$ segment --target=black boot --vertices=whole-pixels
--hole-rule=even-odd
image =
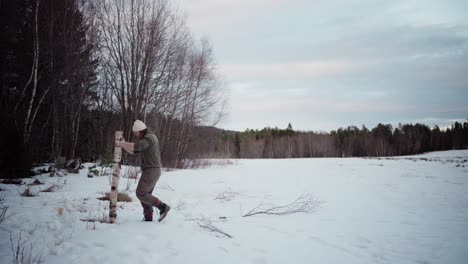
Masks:
[[[144,213],[144,221],[152,221],[153,219],[153,214],[151,213]]]
[[[160,223],[167,215],[167,214],[171,208],[170,207],[170,206],[166,204],[161,202],[161,205],[159,206],[158,207],[160,214],[160,216],[158,220]]]

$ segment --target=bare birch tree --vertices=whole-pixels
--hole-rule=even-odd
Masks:
[[[123,132],[121,131],[115,131],[115,139],[114,143],[115,145],[114,149],[113,170],[111,187],[110,198],[109,213],[109,217],[110,223],[114,223],[117,216],[116,210],[117,206],[118,189],[120,174],[120,165],[122,154],[122,148],[119,146],[117,146],[117,143],[122,140],[122,136]]]
[[[167,1],[127,0],[107,1],[97,3],[99,27],[102,39],[102,53],[104,60],[104,66],[106,82],[112,87],[113,93],[121,108],[123,129],[126,137],[130,136],[129,126],[134,119],[144,117],[144,110],[156,94],[157,89],[165,77],[167,62],[170,55],[168,29],[172,23]]]
[[[34,104],[38,99],[36,95],[38,80],[39,54],[39,44],[38,21],[40,0],[36,0],[35,6],[34,17],[33,49],[33,60],[32,65],[31,74],[25,86],[21,92],[20,97],[15,106],[14,111],[15,113],[21,104],[26,95],[28,88],[32,83],[32,87],[31,96],[28,103],[23,125],[24,129],[23,132],[23,137],[24,143],[29,143],[30,136],[32,127],[37,113],[37,110],[40,106],[48,90],[46,90],[43,94],[34,108]]]

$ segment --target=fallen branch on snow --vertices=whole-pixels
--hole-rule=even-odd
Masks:
[[[297,213],[311,213],[315,211],[319,206],[322,202],[317,199],[316,197],[311,194],[307,194],[301,196],[291,203],[283,206],[279,206],[272,204],[261,204],[252,209],[241,217],[251,216],[260,214],[273,215],[285,215]]]
[[[240,194],[238,192],[234,192],[230,190],[227,191],[225,191],[217,195],[214,199],[215,200],[231,201],[233,199]]]
[[[194,222],[199,225],[199,226],[212,232],[218,233],[230,238],[232,238],[233,237],[229,234],[216,227],[213,225],[211,220],[207,218],[203,217],[201,218],[196,218],[186,219],[186,221],[190,221]]]

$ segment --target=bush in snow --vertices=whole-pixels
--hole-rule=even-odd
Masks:
[[[99,176],[99,170],[98,170],[96,165],[94,165],[88,168],[88,177]]]
[[[88,217],[80,219],[80,220],[84,222],[88,222],[87,228],[92,230],[96,229],[95,222],[106,223],[110,223],[108,213],[108,207],[104,206],[103,210],[101,210],[102,207],[100,203],[99,205],[99,211],[95,214],[91,213],[93,212],[88,212]]]
[[[112,167],[113,163],[113,155],[110,153],[106,153],[100,157],[99,166],[104,167]]]
[[[19,236],[16,242],[14,242],[14,240],[11,234],[10,235],[10,239],[11,247],[13,258],[13,264],[25,264],[38,263],[42,263],[42,257],[40,254],[36,256],[33,252],[33,247],[31,242],[28,247],[22,239],[22,234],[20,230],[19,235]]]

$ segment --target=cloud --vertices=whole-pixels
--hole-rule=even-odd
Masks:
[[[236,102],[233,109],[237,112],[249,112],[253,113],[259,111],[271,111],[278,112],[301,113],[299,112],[308,113],[326,112],[335,113],[360,113],[371,112],[375,113],[390,112],[399,112],[403,113],[409,111],[413,111],[417,110],[417,107],[413,105],[388,103],[381,101],[369,100],[349,101],[325,100],[312,96],[303,97],[303,96],[294,97],[274,96],[264,97],[253,94],[252,96],[244,95],[234,98]]]
[[[255,78],[287,79],[294,78],[334,76],[344,73],[356,72],[361,70],[366,66],[355,63],[343,61],[313,61],[311,62],[281,63],[273,64],[225,64],[219,65],[220,72],[232,79]]]
[[[431,60],[436,59],[455,58],[461,54],[467,53],[468,49],[468,26],[429,25],[427,26],[388,26],[384,28],[378,28],[367,31],[357,32],[354,35],[341,38],[339,42],[330,43],[330,42],[317,45],[316,48],[321,51],[322,56],[364,60],[380,61],[385,60],[391,62],[398,60],[403,60],[426,59]]]
[[[220,73],[231,86],[232,123],[249,124],[250,128],[273,125],[295,120],[305,128],[313,120],[318,124],[366,125],[371,126],[386,120],[415,120],[430,116],[441,119],[468,116],[468,110],[465,106],[468,93],[468,18],[465,14],[467,1],[407,0],[388,1],[384,0],[314,1],[297,0],[289,1],[207,0],[203,1],[179,0],[189,14],[188,23],[195,33],[206,35],[212,42]]]

